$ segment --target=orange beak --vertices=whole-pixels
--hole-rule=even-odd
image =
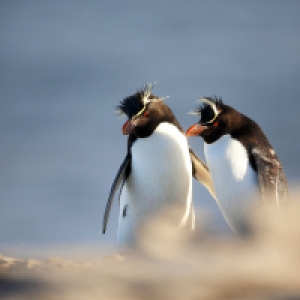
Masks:
[[[134,129],[136,125],[136,121],[131,119],[130,119],[128,120],[127,120],[124,124],[122,128],[123,135],[127,135],[131,134]]]
[[[201,125],[198,123],[197,123],[188,128],[187,132],[186,130],[186,135],[189,136],[196,136],[198,135],[208,127]]]

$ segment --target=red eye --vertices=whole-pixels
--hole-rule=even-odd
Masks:
[[[149,114],[148,110],[147,112],[146,110],[143,114],[143,116],[147,117]]]
[[[217,122],[213,123],[213,125],[214,127],[218,127],[220,125],[218,124],[220,123]]]

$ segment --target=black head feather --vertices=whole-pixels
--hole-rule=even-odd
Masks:
[[[136,93],[123,99],[117,107],[117,109],[120,113],[125,114],[126,114],[128,118],[131,118],[137,114],[152,100],[158,100],[159,98],[151,93],[152,87],[154,87],[150,84],[146,84],[143,88],[139,89]]]
[[[199,101],[203,102],[194,110],[195,115],[201,115],[199,123],[203,124],[207,124],[212,122],[216,117],[216,112],[210,104],[206,102],[210,102],[214,105],[218,111],[223,104],[222,99],[219,97],[213,96],[215,97],[204,97]]]
[[[136,114],[143,108],[142,97],[140,92],[136,92],[136,93],[123,99],[117,107],[117,108],[121,114],[126,114],[128,118],[131,118]]]

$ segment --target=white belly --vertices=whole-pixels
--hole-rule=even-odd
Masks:
[[[245,147],[241,143],[227,135],[212,144],[204,144],[204,151],[211,174],[214,185],[218,203],[224,217],[233,231],[238,231],[237,225],[247,211],[255,202],[259,197],[258,182],[256,174],[249,164],[248,157]]]
[[[131,246],[135,240],[137,230],[143,222],[160,212],[167,207],[175,206],[179,207],[182,212],[177,225],[185,225],[190,215],[192,202],[192,168],[188,145],[186,138],[174,125],[167,123],[162,123],[157,128],[153,134],[147,138],[139,139],[132,145],[132,168],[131,173],[124,186],[122,192],[120,199],[120,209],[118,235],[118,242],[120,248]],[[126,212],[126,216],[123,216],[124,207],[127,207]]]

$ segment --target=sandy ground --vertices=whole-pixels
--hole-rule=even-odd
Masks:
[[[120,299],[124,300],[129,299],[300,299],[300,206],[296,201],[280,210],[268,207],[251,216],[244,238],[226,237],[214,234],[202,224],[203,230],[190,235],[185,232],[174,231],[168,222],[156,222],[143,231],[143,237],[140,241],[138,253],[122,256],[118,254],[112,254],[105,257],[88,255],[79,259],[51,258],[46,260],[22,259],[0,256],[0,299]]]

